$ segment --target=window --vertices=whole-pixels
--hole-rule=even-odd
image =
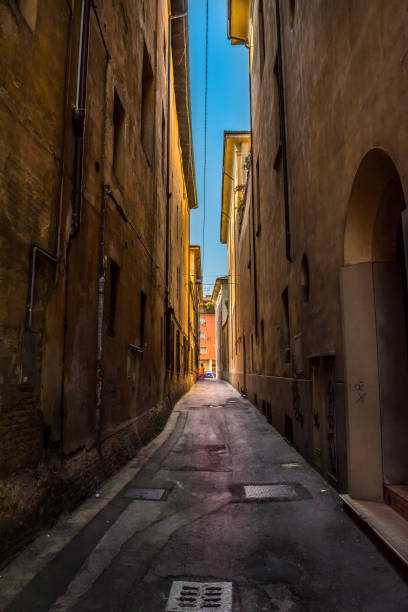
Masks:
[[[186,337],[184,337],[183,344],[183,353],[184,357],[183,358],[184,372],[185,376],[188,372],[188,342]]]
[[[181,269],[178,265],[177,270],[177,298],[179,299],[181,295]]]
[[[282,144],[281,125],[282,100],[281,95],[281,84],[280,77],[281,79],[278,53],[276,53],[274,66],[275,86],[275,122],[278,145],[273,165],[274,170],[277,171],[279,168],[281,163],[283,150]]]
[[[205,318],[200,318],[200,326],[206,326],[206,322]]]
[[[147,296],[142,290],[140,296],[141,297],[140,302],[140,335],[139,340],[141,348],[142,347],[144,347],[145,343],[145,322],[146,304]]]
[[[109,301],[108,324],[108,335],[114,338],[115,334],[115,318],[117,306],[117,302],[118,284],[119,278],[120,268],[116,262],[112,259],[110,259],[110,286]]]
[[[259,0],[258,9],[258,34],[259,44],[260,66],[260,72],[262,77],[265,60],[265,38],[264,19],[263,0]]]
[[[170,366],[170,370],[173,374],[174,368],[174,323],[172,320],[170,323],[170,331],[169,346]]]
[[[205,334],[204,332],[200,332],[200,340],[205,340]]]
[[[37,14],[38,8],[38,0],[17,0],[18,7],[20,11],[26,22],[32,31],[34,31],[36,27]]]
[[[166,168],[166,156],[167,158],[166,152],[167,154],[166,147],[166,126],[165,119],[164,110],[162,107],[162,175],[165,180]]]
[[[165,69],[167,69],[167,63],[166,44],[166,32],[164,27],[163,34],[163,58]]]
[[[284,336],[285,344],[284,349],[285,363],[290,363],[291,358],[290,353],[290,337],[289,314],[288,289],[287,286],[282,294],[282,300],[284,312],[285,332],[284,331],[285,338]]]
[[[141,138],[143,148],[150,166],[152,166],[154,141],[154,82],[153,73],[149,56],[146,45],[144,43],[143,63],[142,86],[141,128]]]
[[[177,374],[181,373],[180,372],[180,332],[178,329],[176,332],[176,366]]]
[[[261,227],[260,214],[260,176],[259,161],[259,157],[258,157],[256,165],[256,198],[257,220],[257,226],[256,235],[258,236],[260,232]]]
[[[207,347],[200,347],[200,354],[205,354],[207,351]]]
[[[302,258],[301,271],[301,287],[303,302],[304,305],[308,305],[309,301],[310,286],[309,279],[309,270],[308,259],[305,253]]]
[[[292,418],[287,415],[285,415],[285,419],[284,436],[290,443],[293,443],[294,438],[293,437],[293,423]]]
[[[123,106],[116,90],[115,89],[114,94],[113,125],[113,173],[122,185],[124,180],[125,154],[125,112]]]
[[[289,0],[289,4],[290,24],[290,28],[293,29],[294,25],[295,16],[296,6],[296,0]]]
[[[264,373],[265,367],[265,339],[264,326],[264,322],[262,319],[260,324],[261,326],[261,363],[262,373]]]

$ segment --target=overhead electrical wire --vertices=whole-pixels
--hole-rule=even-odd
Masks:
[[[207,155],[207,109],[208,87],[208,35],[209,13],[209,0],[206,0],[206,24],[205,47],[205,85],[204,108],[204,150],[203,185],[203,219],[202,252],[202,268],[204,271],[205,257],[205,231],[206,209],[206,177]]]

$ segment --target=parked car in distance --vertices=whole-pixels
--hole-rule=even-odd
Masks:
[[[211,372],[206,372],[205,374],[205,378],[215,378],[214,374]]]

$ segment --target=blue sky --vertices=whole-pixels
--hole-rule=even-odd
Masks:
[[[227,274],[227,255],[226,246],[220,243],[220,223],[223,135],[224,130],[249,130],[249,106],[248,51],[244,46],[232,46],[227,39],[227,0],[209,0],[209,20],[207,134],[206,209],[204,264],[203,273],[203,293],[211,293],[216,277]],[[198,209],[191,211],[190,240],[192,244],[199,244],[203,256],[202,241],[203,222],[204,126],[205,59],[205,36],[206,0],[189,0],[189,26],[191,94],[193,133],[198,202]]]

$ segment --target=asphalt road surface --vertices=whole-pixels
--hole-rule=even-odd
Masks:
[[[40,563],[38,570],[25,560],[19,566],[35,573],[5,609],[11,611],[88,611],[165,612],[173,582],[200,583],[185,586],[181,596],[175,598],[175,610],[264,611],[301,612],[402,612],[408,609],[408,588],[405,582],[345,513],[335,492],[265,420],[252,405],[224,381],[202,380],[177,404],[164,433],[146,462],[126,468],[127,480],[119,473],[112,481],[118,490],[95,512],[81,508],[77,512],[83,523],[87,510],[92,517],[71,533],[64,526],[64,545]],[[202,594],[202,583],[216,583]],[[13,580],[12,572],[5,572],[3,579]]]

